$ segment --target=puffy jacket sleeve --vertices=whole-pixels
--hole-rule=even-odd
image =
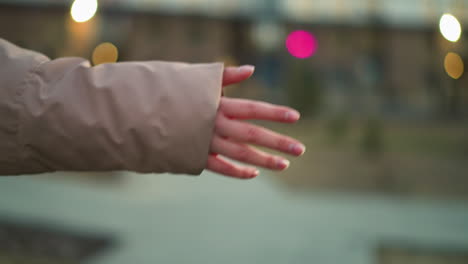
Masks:
[[[64,58],[52,60],[38,53],[22,49],[0,39],[0,175],[13,175],[60,171],[95,171],[126,170],[144,173],[157,172],[200,174],[205,167],[209,152],[209,146],[221,93],[223,65],[219,63],[209,64],[188,64],[153,61],[107,64],[91,67],[89,62],[80,58]]]

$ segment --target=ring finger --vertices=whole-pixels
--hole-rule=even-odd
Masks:
[[[216,135],[213,139],[211,148],[214,152],[239,161],[246,163],[263,167],[274,170],[282,170],[286,169],[289,165],[289,161],[281,157],[277,157],[254,148],[248,145],[224,139]]]
[[[248,123],[220,116],[217,122],[216,132],[221,136],[230,138],[236,141],[244,142],[262,146],[272,149],[298,156],[303,154],[305,151],[305,147],[298,141],[289,137],[282,135],[261,127]]]

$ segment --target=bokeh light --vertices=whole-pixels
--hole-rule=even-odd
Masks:
[[[98,7],[98,3],[97,0],[75,0],[72,5],[71,10],[71,15],[74,21],[78,22],[80,23],[85,22],[93,18],[96,13]]]
[[[227,67],[234,67],[239,65],[239,62],[233,56],[229,55],[224,55],[226,56],[221,56],[216,58],[214,61],[219,62],[223,62],[226,68]]]
[[[441,17],[440,21],[439,26],[441,34],[443,35],[445,39],[452,42],[456,42],[459,40],[462,31],[461,26],[457,18],[450,14],[445,14]]]
[[[444,67],[447,73],[450,77],[454,79],[458,79],[463,75],[464,71],[464,64],[462,59],[458,54],[451,52],[449,52],[446,56],[444,62]]]
[[[261,21],[253,25],[251,32],[252,38],[255,42],[260,51],[269,52],[274,51],[281,46],[283,41],[286,34],[284,27],[280,24],[276,22],[272,21]]]
[[[298,30],[289,34],[286,41],[286,46],[288,50],[291,55],[297,58],[304,59],[314,55],[318,48],[318,42],[316,38],[309,32],[302,30]]]
[[[94,50],[92,56],[92,60],[94,65],[97,65],[107,63],[112,63],[117,62],[118,58],[118,50],[116,46],[111,43],[107,42],[106,42],[97,46]]]

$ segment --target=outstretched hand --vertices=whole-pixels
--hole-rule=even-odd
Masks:
[[[219,106],[215,123],[215,129],[213,137],[211,141],[210,152],[206,169],[211,171],[228,176],[237,178],[248,179],[256,177],[259,173],[258,169],[255,167],[239,165],[223,158],[222,156],[248,164],[262,167],[274,170],[285,170],[289,165],[289,161],[282,157],[273,155],[259,150],[249,144],[261,146],[280,151],[291,155],[300,156],[305,152],[305,147],[298,141],[292,138],[274,132],[262,127],[254,125],[243,120],[264,120],[287,123],[294,123],[299,120],[300,114],[295,110],[289,107],[274,105],[263,102],[250,100],[222,97]],[[229,67],[225,69],[223,79],[223,86],[229,85],[241,82],[247,79],[254,73],[254,66],[244,66],[242,67]]]

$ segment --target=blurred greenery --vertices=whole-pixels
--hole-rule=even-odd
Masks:
[[[342,114],[337,115],[333,118],[330,119],[327,123],[327,128],[325,131],[326,133],[329,137],[330,142],[333,144],[343,143],[344,139],[345,140],[349,133],[349,125],[350,121],[348,116],[346,114],[342,113]]]
[[[322,89],[313,71],[305,64],[300,61],[295,60],[292,61],[287,73],[288,79],[286,86],[288,93],[290,105],[300,111],[303,116],[317,116],[320,112],[322,105]]]
[[[383,153],[384,149],[384,140],[383,136],[384,130],[382,121],[375,118],[370,118],[365,121],[363,128],[362,138],[361,140],[360,147],[363,152],[367,157],[372,158],[377,158]]]

